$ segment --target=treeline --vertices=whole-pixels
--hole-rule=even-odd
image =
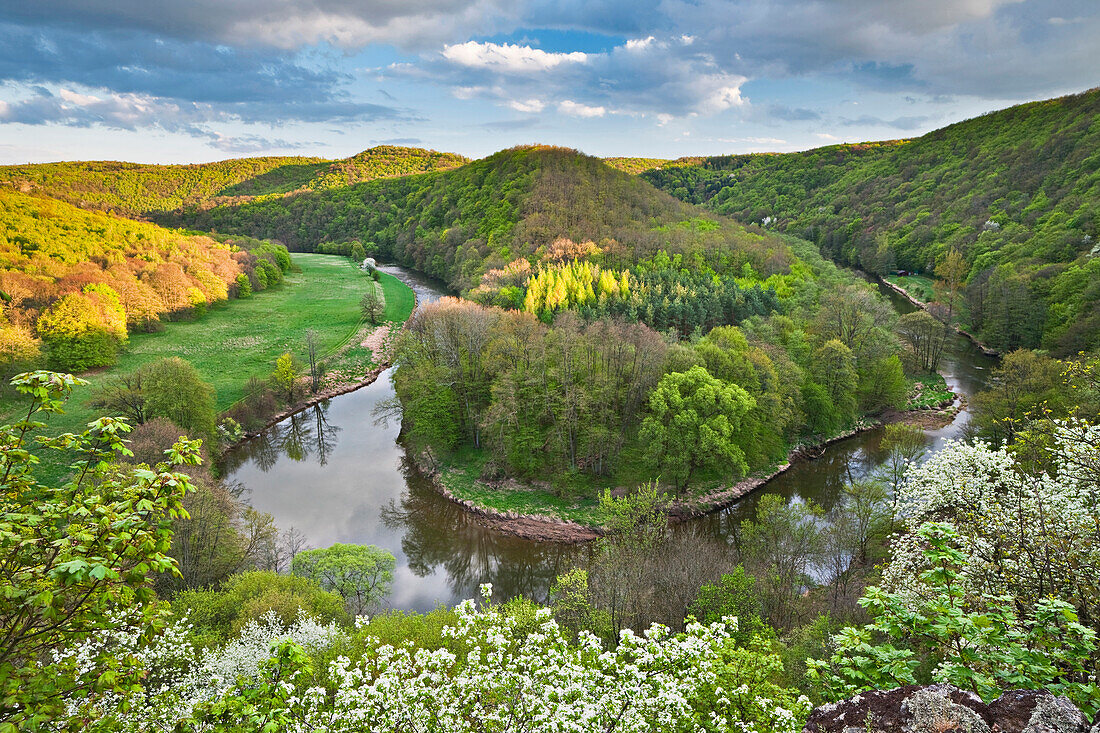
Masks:
[[[538,263],[562,237],[574,242],[594,242],[603,253],[601,267],[627,269],[661,250],[682,256],[686,268],[739,273],[746,263],[763,277],[787,271],[793,259],[784,240],[722,220],[700,216],[698,210],[654,189],[642,180],[614,170],[599,160],[560,148],[528,147],[507,150],[451,171],[371,182],[334,190],[188,212],[165,220],[208,231],[239,233],[284,241],[290,249],[311,250],[354,240],[375,243],[377,254],[446,281],[461,293],[478,286],[483,273],[505,268],[519,257]]]
[[[117,349],[126,341],[128,332],[155,330],[162,320],[201,314],[210,305],[278,284],[290,266],[289,256],[282,246],[243,238],[222,242],[201,236],[188,236],[152,225],[82,210],[55,200],[0,190],[0,290],[3,294],[3,321],[0,325],[0,363],[5,371],[35,362],[42,350],[49,365],[76,372],[113,363]]]
[[[522,310],[534,314],[547,323],[552,322],[554,315],[572,309],[586,321],[618,316],[629,322],[641,322],[658,331],[674,331],[682,337],[705,333],[716,326],[736,324],[754,315],[764,315],[779,309],[779,299],[773,287],[763,288],[758,281],[743,287],[733,277],[721,278],[714,274],[694,273],[680,267],[679,255],[675,264],[662,249],[652,260],[638,264],[640,275],[632,276],[630,270],[601,269],[594,261],[580,260],[542,266],[532,272],[527,260],[517,260],[506,269],[490,271],[470,294],[471,299],[478,303]]]
[[[642,177],[674,195],[743,221],[759,223],[815,241],[829,257],[881,274],[897,269],[931,273],[952,248],[965,258],[968,308],[962,322],[997,349],[1044,347],[1063,354],[1100,347],[1100,249],[1100,131],[1093,122],[1100,113],[1100,90],[1017,106],[940,129],[915,140],[832,146],[802,153],[712,157],[695,166],[649,170]]]
[[[467,162],[463,156],[416,148],[377,146],[349,158],[335,161],[314,157],[257,157],[188,165],[149,165],[104,161],[68,162],[0,167],[0,183],[19,191],[44,194],[83,208],[108,211],[131,217],[149,216],[228,199],[287,194],[295,191],[328,189],[368,180],[452,168]]]
[[[836,286],[824,298],[815,319],[753,315],[737,327],[718,327],[693,343],[671,342],[646,326],[619,318],[599,318],[586,323],[567,310],[547,326],[530,313],[489,308],[451,298],[421,307],[412,318],[397,350],[394,384],[402,408],[404,430],[413,443],[445,457],[464,447],[488,450],[494,459],[487,473],[568,481],[580,475],[622,477],[642,466],[681,489],[698,477],[730,479],[780,459],[800,436],[829,434],[852,424],[862,414],[902,404],[908,391],[892,330],[892,313],[862,285]]]

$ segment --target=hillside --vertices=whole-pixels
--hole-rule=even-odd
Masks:
[[[1100,89],[1091,92],[1017,106],[946,127],[914,140],[832,146],[801,153],[712,157],[693,167],[648,170],[642,177],[685,200],[705,204],[710,210],[812,239],[829,257],[879,273],[899,269],[932,272],[951,248],[958,248],[968,266],[965,323],[998,349],[1042,346],[1063,353],[1100,347],[1100,249]]]
[[[200,206],[227,197],[248,197],[286,194],[294,191],[331,188],[361,181],[455,167],[467,161],[462,156],[414,148],[379,146],[342,160],[330,160],[314,157],[258,157],[188,165],[148,165],[107,161],[69,162],[0,167],[0,183],[22,192],[43,194],[84,208],[108,211],[131,217],[145,217],[190,206]]]
[[[162,319],[204,311],[210,305],[234,296],[246,280],[250,290],[261,290],[282,280],[282,274],[291,265],[284,248],[261,242],[220,242],[206,236],[189,236],[150,224],[77,208],[61,201],[0,189],[0,286],[5,302],[0,328],[0,367],[34,357],[37,352],[32,333],[43,339],[51,363],[77,370],[111,363],[115,342],[125,341],[128,330],[154,330]],[[82,354],[81,350],[93,340],[98,344],[96,355]]]
[[[629,173],[638,174],[655,169],[659,170],[668,167],[681,167],[701,165],[705,159],[701,157],[687,157],[675,159],[646,158],[641,157],[612,157],[603,159],[606,164],[618,170]]]
[[[764,275],[786,272],[793,257],[781,238],[745,228],[725,218],[711,216],[593,158],[562,148],[526,147],[506,150],[451,171],[363,183],[336,189],[190,211],[164,218],[164,222],[204,230],[278,239],[294,250],[311,250],[332,243],[362,240],[368,253],[376,253],[445,280],[462,292],[476,286],[485,272],[504,267],[518,258],[545,259],[556,241],[591,242],[603,252],[604,263],[620,266],[636,263],[664,251],[698,265],[710,257],[714,270],[741,272],[746,264]]]

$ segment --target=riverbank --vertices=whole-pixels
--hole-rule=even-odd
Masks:
[[[253,430],[243,433],[241,439],[227,444],[222,450],[229,449],[243,441],[256,437],[266,430],[289,417],[334,397],[350,393],[372,384],[381,374],[392,366],[392,341],[400,327],[394,328],[391,324],[375,327],[360,343],[366,347],[374,341],[374,348],[373,352],[381,361],[363,375],[349,379],[339,373],[336,379],[326,379],[324,387],[315,393],[309,393],[306,397],[270,416],[264,425]],[[387,333],[379,347],[376,335],[381,332]],[[308,375],[299,379],[303,385],[308,384],[309,379]]]
[[[892,290],[915,306],[924,310],[928,310],[928,304],[910,293],[907,289],[888,280],[880,276],[875,276],[880,283]],[[975,336],[957,325],[952,326],[956,332],[971,341],[984,355],[992,357],[1000,356],[1000,352],[988,346],[982,342]]]
[[[572,544],[586,543],[602,537],[605,529],[595,524],[592,508],[587,508],[581,514],[589,523],[566,518],[549,512],[525,512],[499,509],[477,500],[478,496],[495,495],[514,500],[517,495],[546,496],[546,488],[510,480],[487,482],[467,476],[468,470],[456,471],[453,467],[441,466],[426,452],[412,457],[416,469],[440,495],[476,517],[488,527],[502,533],[528,540]],[[673,497],[669,510],[670,520],[676,523],[688,521],[727,508],[791,469],[795,464],[820,459],[829,446],[891,423],[913,424],[925,429],[936,429],[950,423],[962,408],[964,400],[959,396],[947,404],[916,410],[891,410],[872,420],[863,420],[854,427],[816,443],[797,445],[789,451],[786,462],[758,472],[731,485],[697,494]]]
[[[382,273],[382,284],[387,298],[383,324],[359,330],[326,358],[325,367],[335,365],[339,368],[327,368],[322,383],[323,387],[317,393],[309,393],[302,399],[270,416],[261,427],[243,433],[241,438],[224,446],[225,451],[242,442],[253,438],[285,419],[331,398],[350,393],[372,384],[381,374],[392,366],[392,356],[394,341],[417,306],[417,297],[414,290],[394,275]],[[351,376],[361,359],[367,359],[372,366],[364,373]],[[307,374],[298,380],[305,386],[310,382]]]

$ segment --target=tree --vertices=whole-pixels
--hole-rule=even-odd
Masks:
[[[551,605],[555,618],[564,628],[575,636],[582,630],[588,630],[599,636],[608,636],[611,623],[608,613],[595,609],[592,598],[592,592],[589,587],[589,573],[583,569],[577,568],[556,577],[550,590]]]
[[[121,415],[137,425],[143,425],[150,416],[147,406],[148,397],[143,385],[143,370],[139,369],[129,374],[121,375],[108,379],[94,395],[91,404],[93,408],[106,410],[112,414]]]
[[[838,286],[828,289],[822,297],[817,316],[817,330],[825,341],[836,339],[853,352],[861,356],[874,345],[876,331],[880,332],[893,321],[893,312],[887,302],[866,284]]]
[[[349,621],[344,600],[339,594],[322,589],[316,580],[268,571],[248,571],[231,576],[217,589],[190,589],[178,593],[172,597],[172,609],[177,618],[186,617],[193,626],[199,640],[210,645],[222,645],[249,624],[273,613],[282,623],[288,625],[304,615],[323,623],[336,622],[345,624]]]
[[[380,603],[389,593],[396,561],[392,554],[373,545],[359,545],[338,543],[328,548],[308,550],[298,553],[291,562],[291,573],[296,576],[314,579],[323,588],[337,593],[343,597],[354,614],[361,614]]]
[[[361,242],[355,239],[351,244],[350,251],[350,258],[357,264],[361,264],[366,258],[366,252]]]
[[[385,306],[385,302],[380,283],[373,281],[368,281],[367,288],[364,293],[360,302],[360,305],[363,316],[370,324],[377,325],[382,322],[384,316]]]
[[[321,373],[321,368],[318,361],[317,352],[317,336],[315,330],[311,328],[306,331],[305,337],[306,341],[309,365],[311,392],[316,393],[320,387]]]
[[[935,272],[943,289],[947,307],[944,327],[948,328],[954,314],[959,296],[970,269],[964,258],[957,248],[952,247],[944,257],[943,261],[937,266]]]
[[[21,366],[37,359],[40,353],[40,342],[24,327],[3,323],[0,315],[0,373],[11,374]]]
[[[123,437],[130,427],[116,418],[99,418],[80,435],[41,436],[46,424],[37,418],[59,413],[74,387],[86,383],[69,375],[39,371],[18,375],[11,382],[30,402],[25,418],[0,431],[0,559],[0,688],[0,728],[36,730],[63,718],[67,701],[91,694],[127,690],[140,679],[132,658],[101,648],[89,659],[62,658],[50,663],[50,651],[81,644],[103,632],[124,628],[132,632],[141,646],[151,643],[164,624],[162,609],[157,605],[151,578],[175,569],[168,553],[172,538],[172,521],[183,512],[183,498],[190,489],[189,477],[170,469],[199,463],[198,441],[179,440],[170,452],[167,462],[151,470],[125,470],[111,463],[126,452]],[[37,474],[38,460],[28,449],[33,443],[70,458],[71,478],[62,484],[43,483]]]
[[[815,381],[823,387],[828,394],[842,425],[850,423],[856,416],[858,379],[855,356],[847,346],[837,339],[832,339],[814,351],[812,370]]]
[[[991,387],[975,395],[973,399],[974,426],[983,437],[1013,442],[1018,432],[1031,420],[1064,415],[1067,392],[1062,363],[1050,357],[1020,348],[1006,355],[992,371]]]
[[[253,292],[250,279],[246,273],[241,273],[236,276],[235,282],[237,289],[237,297],[242,299],[251,297]]]
[[[1036,609],[1042,600],[1053,597],[1072,603],[1082,622],[1100,633],[1100,504],[1094,472],[1076,462],[1088,450],[1094,460],[1100,453],[1100,428],[1093,426],[1089,443],[1081,443],[1072,434],[1067,449],[1077,457],[1064,461],[1056,457],[1050,472],[1030,468],[1013,449],[993,448],[981,441],[973,445],[951,442],[932,457],[907,473],[898,504],[902,528],[893,540],[894,557],[884,570],[882,584],[890,592],[909,593],[928,566],[920,551],[927,540],[919,531],[926,522],[950,523],[966,555],[964,569],[965,589],[975,597],[993,599],[1009,595],[1019,609]],[[1062,435],[1050,436],[1054,456],[1058,456]]]
[[[744,416],[756,406],[754,398],[739,386],[722,383],[701,366],[696,366],[683,373],[671,373],[662,378],[649,397],[650,414],[642,421],[641,438],[647,445],[647,458],[658,474],[669,478],[682,492],[698,470],[725,469],[726,475],[740,476],[749,471],[741,445]]]
[[[898,332],[913,350],[921,369],[927,372],[935,372],[938,366],[946,340],[946,332],[943,324],[923,309],[919,309],[901,317],[898,322]]]
[[[58,300],[39,317],[36,327],[45,347],[48,362],[51,366],[77,372],[114,363],[119,345],[126,341],[127,335],[124,314],[116,294],[113,299],[101,291],[90,293],[71,293]],[[106,286],[100,287],[107,290],[114,291]]]
[[[731,616],[737,618],[737,630],[733,638],[742,646],[748,646],[756,636],[767,638],[775,633],[762,618],[763,608],[761,598],[755,587],[756,582],[754,578],[746,573],[743,566],[739,565],[732,572],[723,574],[719,581],[702,585],[697,597],[690,607],[690,613],[703,623],[713,623]]]
[[[875,412],[890,408],[898,409],[904,406],[909,390],[901,361],[895,354],[882,359],[876,359],[859,369],[859,407],[866,412]]]
[[[213,442],[215,434],[215,395],[213,387],[203,381],[197,370],[188,362],[178,357],[172,357],[153,362],[141,368],[138,378],[141,392],[145,394],[145,412],[147,417],[161,416],[167,418],[193,435]]]
[[[779,495],[769,494],[761,497],[757,505],[755,520],[744,520],[739,527],[737,539],[746,567],[760,582],[765,615],[772,625],[780,629],[789,629],[793,625],[795,606],[804,587],[809,584],[810,569],[820,556],[823,538],[819,525],[824,512],[813,503],[789,502]]]
[[[297,381],[300,375],[300,371],[291,353],[287,352],[277,358],[275,368],[271,376],[276,389],[281,392],[286,402],[293,402],[297,394]]]

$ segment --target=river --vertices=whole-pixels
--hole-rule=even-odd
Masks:
[[[522,540],[487,529],[466,512],[441,497],[407,465],[403,449],[397,444],[399,424],[376,417],[382,405],[395,396],[388,369],[371,385],[327,401],[283,420],[260,436],[230,451],[223,461],[223,476],[244,486],[247,501],[258,511],[270,513],[279,527],[301,531],[310,547],[326,547],[337,542],[377,545],[392,552],[398,560],[388,606],[420,612],[475,596],[478,585],[490,581],[500,598],[520,595],[544,600],[555,575],[570,566],[576,548]],[[829,510],[845,483],[868,474],[881,463],[881,430],[872,430],[830,445],[820,459],[798,463],[738,504],[688,523],[693,533],[725,540],[765,493],[778,494],[794,501],[811,500]],[[952,336],[940,368],[956,393],[968,395],[983,387],[993,362],[962,336]],[[443,286],[399,267],[382,268],[400,277],[415,290],[419,304],[441,296]],[[926,433],[931,450],[962,434],[970,415],[964,410],[946,427]],[[914,306],[886,287],[881,289],[900,312],[912,311]]]

